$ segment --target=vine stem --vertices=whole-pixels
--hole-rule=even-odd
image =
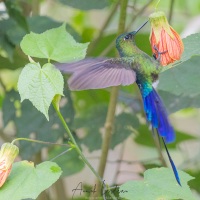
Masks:
[[[104,175],[104,173],[108,155],[109,147],[112,135],[113,124],[114,124],[115,113],[117,102],[118,97],[119,87],[113,87],[111,90],[110,100],[109,103],[106,120],[104,127],[105,129],[105,133],[103,138],[101,155],[98,169],[98,173],[102,178]],[[118,34],[122,34],[125,29],[126,12],[128,1],[129,0],[121,0],[120,3],[120,16],[118,28]],[[94,195],[94,199],[98,199],[101,191],[101,184],[98,180],[97,182],[97,191]]]
[[[19,140],[33,142],[43,144],[53,145],[68,146],[68,147],[71,145],[65,144],[54,143],[48,142],[37,140],[26,138],[17,138],[15,139],[10,143],[13,144],[17,141],[21,141]]]
[[[160,2],[160,0],[158,0],[155,6],[155,10],[157,10],[158,5]]]
[[[115,175],[113,179],[113,185],[116,184],[118,176],[120,172],[120,169],[121,165],[124,152],[125,147],[125,143],[124,141],[121,147],[119,158],[119,162],[118,162],[116,171]]]
[[[52,101],[53,106],[60,120],[68,135],[71,141],[71,142],[70,146],[75,149],[83,161],[90,169],[96,177],[98,180],[98,181],[102,183],[102,180],[100,176],[99,175],[91,165],[85,157],[80,149],[73,136],[71,132],[62,115],[57,106],[55,101]]]

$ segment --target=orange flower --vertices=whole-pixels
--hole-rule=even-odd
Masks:
[[[18,147],[10,143],[4,143],[1,148],[0,153],[0,187],[4,184],[7,178],[10,173],[12,166],[12,164],[17,155],[18,155],[19,151]]]
[[[175,61],[180,59],[184,49],[183,43],[178,33],[170,26],[164,13],[160,11],[151,14],[149,17],[151,25],[150,41],[152,50],[157,59],[159,57],[158,53],[162,53],[160,55],[160,63],[163,67]]]

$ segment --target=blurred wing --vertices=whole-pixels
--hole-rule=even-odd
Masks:
[[[59,70],[65,73],[74,73],[74,72],[82,70],[94,65],[98,63],[107,60],[104,58],[86,58],[88,59],[84,59],[76,62],[68,63],[62,63],[58,64],[57,62],[56,66]]]
[[[78,90],[93,89],[106,88],[112,86],[125,85],[129,85],[135,82],[136,80],[136,75],[135,73],[129,64],[127,64],[123,58],[115,59],[103,59],[99,58],[101,59],[87,59],[70,64],[63,64],[63,66],[58,67],[60,70],[69,73],[73,73],[71,77],[70,77],[68,81],[69,87],[72,90]]]

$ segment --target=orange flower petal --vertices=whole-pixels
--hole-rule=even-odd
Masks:
[[[169,48],[171,48],[171,45],[168,44],[171,43],[171,37],[167,34],[165,30],[163,29],[161,33],[161,39],[160,43],[162,44],[163,48],[160,48],[158,47],[159,52],[166,52],[162,54],[161,55],[161,59],[160,61],[161,65],[165,66],[169,64],[170,63],[174,62],[174,61],[171,57],[169,53]]]
[[[1,146],[0,155],[0,187],[4,184],[7,178],[10,173],[12,166],[12,164],[17,155],[18,155],[19,151],[18,147],[10,143],[5,143]]]
[[[7,178],[10,173],[12,166],[10,166],[10,168],[5,170],[1,169],[0,170],[0,187],[4,184]]]
[[[179,60],[181,57],[182,52],[183,54],[184,47],[182,41],[180,37],[172,27],[171,30],[172,31],[174,35],[174,39],[169,39],[168,50],[168,52],[171,58],[175,60]]]
[[[183,43],[178,33],[169,25],[165,16],[163,12],[156,12],[150,15],[151,29],[150,39],[151,47],[153,52],[156,56],[156,58],[158,58],[158,52],[160,53],[161,53],[160,58],[160,65],[165,66],[175,61],[180,59],[184,49]],[[154,48],[155,45],[157,49],[159,51],[157,52]]]

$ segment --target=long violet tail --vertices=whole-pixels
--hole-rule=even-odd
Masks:
[[[162,138],[164,145],[166,151],[172,168],[176,179],[179,185],[181,186],[179,175],[175,165],[171,157],[167,148],[166,143],[169,143],[174,141],[175,139],[175,133],[173,128],[169,121],[167,112],[162,101],[160,97],[154,88],[152,88],[152,90],[146,95],[144,95],[144,91],[142,89],[141,91],[143,95],[142,96],[143,100],[144,108],[146,115],[147,121],[149,121],[151,123],[152,127],[156,129],[157,130],[160,137]]]
[[[181,185],[180,178],[178,172],[174,163],[170,155],[167,147],[165,141],[163,137],[162,136],[162,140],[166,151],[168,156],[168,158],[172,167],[176,180],[181,187]]]

